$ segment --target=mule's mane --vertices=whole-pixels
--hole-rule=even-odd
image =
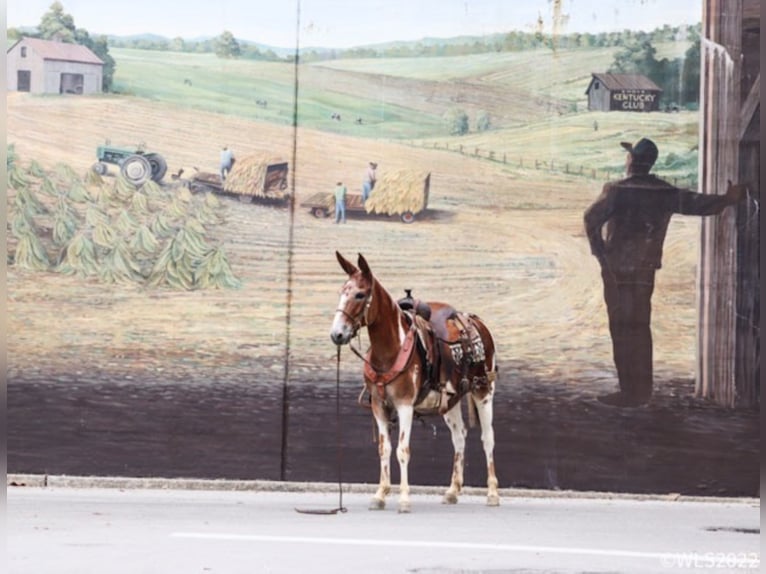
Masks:
[[[385,300],[387,301],[388,306],[394,310],[394,314],[399,324],[403,324],[406,322],[404,318],[404,313],[393,296],[383,284],[378,280],[376,276],[372,275],[372,286],[371,291],[373,299],[373,305],[375,308],[376,319],[380,313],[386,311],[381,306],[381,302]]]

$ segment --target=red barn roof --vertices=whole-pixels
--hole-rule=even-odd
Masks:
[[[603,73],[592,73],[592,79],[586,91],[588,94],[594,81],[598,80],[606,89],[611,91],[618,90],[639,90],[662,91],[662,89],[649,78],[640,74],[625,74]]]
[[[20,40],[9,49],[8,52],[19,43],[23,43],[31,49],[44,60],[52,60],[94,64],[101,65],[105,63],[89,49],[85,46],[77,44],[57,42],[27,37]]]

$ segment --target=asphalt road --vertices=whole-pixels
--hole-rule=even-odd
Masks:
[[[369,493],[344,492],[343,505],[347,511],[331,515],[299,514],[295,508],[329,510],[339,507],[338,492],[192,491],[188,490],[8,487],[8,572],[12,574],[134,574],[337,573],[496,574],[569,573],[758,572],[760,563],[760,504],[753,500],[724,502],[581,498],[543,498],[505,497],[499,508],[486,508],[482,496],[464,496],[457,506],[441,505],[438,493],[413,493],[411,514],[397,514],[395,497],[384,511],[367,511]]]

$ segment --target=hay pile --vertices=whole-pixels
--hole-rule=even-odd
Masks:
[[[146,287],[166,287],[185,290],[240,287],[241,282],[234,274],[221,247],[207,228],[224,222],[220,214],[221,204],[210,194],[195,197],[186,189],[168,190],[149,180],[139,188],[120,176],[108,183],[91,169],[83,179],[67,165],[59,164],[52,170],[46,170],[34,161],[27,166],[21,164],[15,154],[8,167],[7,197],[11,227],[7,245],[7,263],[17,268],[36,271],[59,273],[91,279],[98,278],[107,283],[134,283]]]
[[[281,195],[282,191],[278,189],[266,192],[266,174],[269,165],[284,163],[285,160],[275,156],[271,156],[263,155],[249,155],[242,158],[237,158],[231,171],[224,182],[224,190],[235,194],[262,197],[275,197]]]
[[[416,170],[398,170],[383,173],[378,177],[374,188],[365,205],[367,213],[374,213],[390,215],[401,214],[406,212],[419,213],[427,207],[428,199],[428,188],[427,183],[430,173]]]

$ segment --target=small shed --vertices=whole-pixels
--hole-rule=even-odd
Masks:
[[[65,43],[25,37],[16,42],[7,50],[7,90],[29,92],[37,94],[90,94],[102,92],[103,72],[103,61],[84,45]]]
[[[634,74],[592,73],[592,79],[586,91],[588,98],[588,110],[595,111],[625,111],[646,112],[659,110],[660,99],[663,90],[645,75]]]

